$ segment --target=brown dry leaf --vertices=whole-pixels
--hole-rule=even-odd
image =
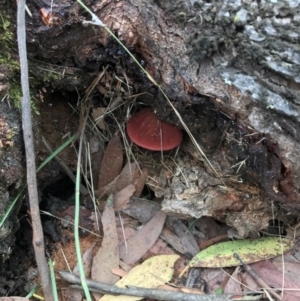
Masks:
[[[169,248],[166,242],[160,238],[158,238],[154,244],[148,251],[147,253],[142,256],[142,259],[145,260],[155,255],[172,254],[177,254],[170,248]]]
[[[89,277],[90,274],[92,261],[93,249],[95,245],[95,243],[93,243],[91,247],[83,254],[82,258],[84,266],[85,276],[88,277]],[[82,299],[83,294],[82,291],[78,290],[70,289],[72,288],[67,288],[64,293],[64,300],[67,301],[81,301]],[[78,275],[79,275],[79,271],[78,266],[77,264],[73,270],[73,274]]]
[[[284,271],[286,276],[287,276],[294,281],[293,282],[300,284],[300,275],[299,271],[300,265],[300,239],[296,239],[293,249],[285,253],[284,256],[278,256],[270,260],[277,268],[280,272]]]
[[[174,277],[175,279],[179,278],[179,276],[181,273],[186,267],[187,266],[189,261],[188,258],[184,256],[185,257],[180,257],[176,262],[174,266]]]
[[[298,282],[293,279],[295,278],[290,278],[286,271],[284,276],[281,271],[269,260],[264,260],[262,261],[251,264],[251,268],[271,287],[279,288],[283,287],[284,290],[283,295],[283,300],[288,301],[295,301],[300,300],[300,286]],[[295,264],[294,269],[299,273],[299,264]],[[284,283],[282,282],[284,278]]]
[[[180,238],[170,230],[168,228],[164,227],[160,236],[170,245],[177,251],[182,254],[186,254],[188,251],[185,247],[181,242]]]
[[[129,265],[121,260],[120,261],[120,266],[125,272],[129,272],[133,267],[134,266]]]
[[[115,194],[114,197],[113,201],[114,205],[114,209],[117,211],[123,210],[129,207],[130,199],[130,198],[133,194],[135,190],[135,186],[132,184],[130,184]]]
[[[142,170],[142,174],[138,169],[137,172],[138,173],[135,173],[132,183],[134,184],[136,189],[133,195],[136,197],[140,197],[145,185],[145,182],[147,178],[148,174],[148,170],[147,168],[143,168]]]
[[[166,214],[162,211],[159,211],[141,230],[137,231],[136,235],[127,240],[127,246],[123,243],[120,247],[120,258],[128,264],[133,264],[137,262],[151,247],[155,242],[159,236],[163,227],[166,218]]]
[[[214,293],[221,288],[223,292],[223,286],[226,282],[228,278],[228,274],[224,270],[220,269],[209,268],[201,270],[201,278],[206,281],[207,285],[207,293],[212,294]]]
[[[200,251],[199,246],[198,246],[194,236],[192,234],[189,228],[178,218],[169,216],[166,222],[166,226],[176,234],[180,239],[182,245],[186,248],[187,252],[188,252],[194,256]]]
[[[82,259],[85,275],[86,277],[90,277],[89,276],[91,272],[92,263],[93,255],[93,250],[95,246],[96,243],[93,243],[90,248],[86,250],[84,254],[82,255]],[[79,269],[77,264],[73,270],[73,274],[78,275],[79,275]]]
[[[161,210],[161,205],[155,202],[143,199],[142,198],[132,197],[131,200],[130,207],[127,209],[122,211],[125,213],[134,218],[139,220],[143,224],[148,222],[157,212]]]
[[[118,192],[130,184],[131,184],[134,173],[137,168],[135,163],[126,163],[126,164],[118,177],[111,182],[107,185],[98,189],[95,193],[98,197],[102,197],[107,196],[110,194],[114,194]]]
[[[124,240],[126,239],[126,241],[132,237],[136,235],[137,230],[127,225],[126,225],[122,228],[123,227],[118,227],[117,230],[119,242],[119,246],[122,246],[120,245],[124,244]]]
[[[241,295],[244,293],[242,289],[241,277],[239,277],[239,275],[241,268],[240,266],[237,266],[234,271],[231,275],[226,284],[224,288],[224,293],[227,294]]]
[[[113,206],[113,198],[111,195],[108,200],[104,211],[102,215],[103,235],[102,245],[101,246],[94,258],[91,273],[92,279],[97,281],[106,283],[113,284],[119,280],[119,278],[111,272],[112,268],[119,268],[119,258],[118,239],[116,226],[115,219],[115,212]],[[99,294],[93,295],[97,301],[99,296]]]
[[[120,277],[124,277],[127,273],[125,270],[118,268],[114,268],[113,270],[112,268],[112,272],[115,276],[116,275]]]
[[[92,116],[96,125],[102,130],[106,130],[106,125],[104,119],[104,115],[106,111],[106,108],[102,107],[94,109],[93,108],[92,115]]]
[[[99,188],[103,187],[114,180],[120,173],[122,169],[123,161],[123,148],[121,140],[119,136],[115,136],[109,142],[107,147],[102,161],[100,170],[99,175],[98,184],[97,188],[100,189]]]

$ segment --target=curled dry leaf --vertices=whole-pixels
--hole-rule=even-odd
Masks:
[[[148,174],[148,170],[147,168],[143,168],[142,170],[142,174],[137,168],[137,172],[134,175],[132,182],[133,183],[135,187],[135,192],[132,194],[136,197],[140,197],[145,185],[145,182],[147,178]]]
[[[114,209],[117,211],[123,210],[128,208],[129,206],[130,200],[129,200],[130,198],[133,194],[135,190],[136,190],[134,185],[132,184],[130,184],[115,194],[114,197],[113,204],[114,202]]]
[[[113,181],[120,173],[122,169],[123,161],[123,148],[121,140],[119,136],[114,136],[110,141],[105,152],[101,165],[98,182],[97,189],[101,188]]]
[[[95,192],[96,196],[101,198],[105,197],[111,194],[115,194],[127,186],[132,183],[133,176],[137,168],[136,164],[134,163],[126,163],[126,164],[121,172],[117,178],[116,178],[106,186],[102,187],[96,191]]]

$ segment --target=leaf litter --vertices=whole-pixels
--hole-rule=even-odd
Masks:
[[[119,285],[119,277],[112,273],[121,266],[128,271],[141,260],[145,262],[149,260],[158,261],[162,254],[170,254],[173,260],[169,267],[168,277],[172,274],[178,275],[182,270],[187,256],[195,256],[199,251],[199,245],[204,245],[217,234],[227,232],[210,218],[204,218],[197,221],[192,232],[179,218],[167,217],[161,210],[160,204],[143,199],[139,199],[144,188],[148,173],[148,168],[139,168],[136,163],[127,162],[123,168],[123,146],[119,136],[114,136],[109,143],[101,161],[101,166],[98,173],[99,177],[96,193],[100,200],[105,200],[110,194],[114,195],[113,200],[114,206],[106,205],[102,214],[103,239],[100,248],[93,257],[91,277],[95,280]],[[213,293],[217,290],[224,292],[239,294],[245,294],[250,291],[244,288],[248,285],[256,292],[260,290],[258,286],[250,286],[251,280],[247,280],[248,275],[242,275],[239,269],[226,269],[226,273],[219,269],[201,269],[207,274],[206,281],[207,291]],[[116,219],[115,211],[120,210],[135,218],[143,225],[141,229],[131,229],[131,237],[127,234],[129,227],[125,226],[121,231],[123,237],[125,233],[125,242],[118,237],[116,224],[121,224]],[[266,271],[273,273],[276,280],[270,277],[269,286],[277,286],[282,271],[275,272],[276,266],[264,265],[265,260],[252,265],[258,273],[263,271],[262,265]],[[160,280],[160,284],[163,284],[165,270],[159,264],[153,272],[154,278]],[[128,277],[129,273],[120,280],[127,279],[126,285],[132,285],[148,287],[146,283],[140,282],[136,284],[134,278]],[[211,267],[221,266],[215,258],[222,258],[222,251],[218,251],[213,255]],[[193,262],[190,266],[205,266],[197,256],[203,256],[207,251],[203,250],[196,256],[197,260]],[[242,254],[243,261],[247,262],[248,251],[245,247],[242,252],[234,247],[236,251]],[[270,254],[263,253],[256,261],[275,256],[279,252]],[[287,287],[298,288],[287,276],[286,281]],[[287,301],[294,301],[296,294],[286,294]],[[179,257],[176,252],[182,254],[176,268],[175,262]],[[145,268],[140,268],[139,277],[145,273]],[[113,300],[108,296],[104,296],[100,300]],[[141,266],[137,266],[131,270],[135,276],[135,269]],[[72,300],[76,301],[78,297],[72,296]],[[231,258],[226,257],[226,261],[230,262]],[[235,262],[229,265],[239,265]],[[97,167],[92,166],[96,172]],[[131,300],[129,296],[125,300]],[[165,240],[160,240],[160,236]],[[210,276],[213,272],[215,276]],[[95,295],[98,300],[99,295]]]
[[[125,262],[132,265],[136,263],[153,245],[158,238],[160,234],[164,224],[166,218],[166,214],[160,210],[148,223],[144,225],[142,229],[141,229],[132,237],[125,242],[120,246],[120,258]]]
[[[123,146],[121,140],[119,136],[115,136],[109,142],[101,164],[98,181],[98,188],[102,188],[103,187],[114,180],[120,173],[122,169],[123,161]]]
[[[85,275],[88,276],[90,275],[92,264],[93,254],[93,250],[95,246],[95,243],[93,243],[89,249],[83,254],[83,260]],[[82,291],[78,290],[70,289],[72,288],[67,288],[64,293],[64,300],[67,301],[81,301],[83,296],[83,295]],[[78,275],[79,275],[79,272],[78,265],[76,265],[73,270],[73,274]]]
[[[119,267],[119,255],[118,238],[116,228],[115,217],[115,213],[113,205],[113,196],[110,196],[107,201],[105,209],[102,215],[103,238],[101,246],[98,251],[95,255],[93,259],[91,274],[92,279],[100,282],[104,282],[110,284],[116,283],[119,279],[119,277],[113,274],[111,270]],[[99,299],[99,294],[93,293],[95,299]]]
[[[173,273],[173,267],[175,262],[179,257],[179,255],[173,255],[163,255],[152,257],[148,259],[141,264],[135,267],[126,275],[120,280],[115,284],[120,287],[133,286],[148,288],[155,288],[162,284],[164,284],[172,279]],[[130,301],[141,300],[143,297],[118,296],[106,295],[98,301],[111,301],[116,300],[120,301],[123,300]]]

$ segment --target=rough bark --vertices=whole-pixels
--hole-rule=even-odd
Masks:
[[[195,158],[190,167],[197,164],[195,187],[192,204],[196,212],[193,216],[211,215],[232,225],[236,228],[242,227],[244,214],[253,216],[249,228],[244,227],[240,234],[244,235],[265,227],[271,215],[271,202],[275,201],[282,208],[292,213],[300,212],[299,183],[300,172],[299,163],[299,116],[300,58],[299,41],[300,5],[298,1],[210,1],[147,1],[143,0],[125,1],[102,0],[85,2],[100,18],[136,55],[151,75],[164,89],[227,186],[223,185],[213,172],[205,165],[188,141],[183,147],[186,152],[192,153]],[[162,118],[179,123],[167,103],[136,67],[127,55],[111,38],[103,28],[89,25],[82,25],[82,21],[91,17],[75,2],[56,1],[51,18],[47,14],[51,9],[41,0],[27,3],[34,17],[27,18],[28,34],[28,47],[35,76],[42,76],[43,64],[58,70],[65,75],[51,79],[51,87],[57,90],[69,91],[82,90],[92,79],[95,73],[108,64],[115,65],[121,60],[130,79],[140,83],[142,92],[146,90],[155,95],[153,99],[145,97],[142,102],[153,106]],[[168,201],[179,201],[172,188],[166,195],[166,211],[173,211]],[[183,184],[180,200],[187,201],[182,192],[192,189]],[[172,183],[178,188],[176,181],[182,183],[180,178]],[[208,208],[215,199],[214,209]],[[185,216],[176,209],[172,212]],[[186,214],[191,215],[191,206]],[[258,223],[259,213],[262,222]],[[34,64],[35,60],[39,60],[39,64]]]

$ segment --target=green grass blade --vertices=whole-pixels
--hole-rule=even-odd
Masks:
[[[86,280],[84,268],[82,258],[80,246],[79,227],[80,204],[80,185],[81,165],[82,143],[82,137],[81,137],[79,146],[78,155],[77,171],[76,176],[75,198],[75,207],[74,228],[74,232],[75,246],[78,266],[80,278],[81,280],[81,284],[84,291],[85,295],[87,301],[92,301],[92,300]]]
[[[55,276],[54,269],[55,262],[52,262],[51,257],[48,262],[50,273],[52,289],[54,301],[59,301],[58,296],[56,282]]]
[[[74,141],[77,135],[78,134],[75,134],[72,136],[67,140],[59,147],[49,156],[46,159],[37,169],[37,173],[38,172],[47,164],[57,155],[64,149],[72,142]]]
[[[75,134],[72,136],[66,141],[49,156],[46,159],[37,169],[37,173],[38,172],[47,164],[58,154],[72,142],[74,141],[77,135],[78,134]],[[8,208],[5,213],[3,217],[1,217],[0,222],[0,228],[1,228],[10,214],[12,210],[19,198],[22,194],[27,185],[24,185],[13,201]]]
[[[37,292],[40,287],[40,285],[36,285],[31,291],[32,292],[28,292],[30,293],[24,298],[31,299],[29,298],[33,297],[33,295]]]

